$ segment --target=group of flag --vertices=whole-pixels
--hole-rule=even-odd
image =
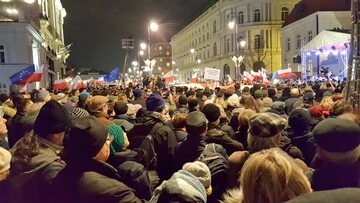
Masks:
[[[78,89],[87,87],[87,85],[95,84],[100,85],[106,82],[112,82],[119,79],[119,68],[115,68],[106,75],[96,80],[92,78],[88,80],[82,80],[80,76],[78,75],[71,79],[71,78],[56,80],[53,85],[53,89],[56,90],[65,88]],[[37,82],[41,81],[44,73],[44,69],[45,65],[43,65],[38,68],[36,68],[34,64],[27,67],[14,74],[9,78],[12,84],[24,87],[29,83]]]

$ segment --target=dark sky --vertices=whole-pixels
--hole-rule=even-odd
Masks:
[[[63,5],[67,11],[64,26],[64,35],[66,44],[72,43],[70,59],[67,61],[79,68],[89,68],[108,71],[115,67],[123,66],[124,61],[125,51],[121,49],[121,39],[133,34],[137,46],[140,40],[146,40],[147,32],[147,24],[152,19],[156,20],[160,26],[159,31],[151,35],[151,43],[163,41],[170,41],[170,37],[174,35],[194,13],[203,7],[208,0],[62,0]],[[129,61],[134,59],[133,55]]]

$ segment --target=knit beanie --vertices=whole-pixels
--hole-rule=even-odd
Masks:
[[[188,102],[189,109],[192,109],[199,105],[199,104],[197,100],[198,99],[189,99]]]
[[[124,135],[123,131],[121,127],[117,125],[111,125],[109,126],[108,127],[108,131],[110,135],[114,137],[114,139],[111,144],[110,147],[110,153],[112,154],[116,154],[114,153],[123,151],[125,143]]]
[[[11,157],[12,157],[10,152],[7,150],[1,147],[0,148],[0,174],[1,174],[9,170],[10,168]]]
[[[309,110],[310,115],[315,118],[319,118],[323,116],[323,110],[321,106],[315,105],[317,106],[312,106]]]
[[[188,100],[186,96],[185,95],[181,95],[180,94],[179,99],[178,101],[180,105],[187,105],[188,104]]]
[[[208,104],[207,104],[203,107],[202,112],[206,117],[209,122],[213,122],[217,120],[220,117],[221,113],[220,115],[220,110],[218,106],[214,104],[210,103]]]
[[[227,101],[227,106],[234,107],[239,107],[239,105],[240,105],[238,96],[235,94],[234,94],[228,98]]]
[[[108,130],[106,126],[102,124],[93,117],[89,116],[90,117],[85,117],[81,119],[77,119],[73,121],[73,126],[68,136],[65,136],[64,141],[64,151],[65,159],[74,160],[83,160],[90,159],[95,156],[96,156],[106,142],[108,135]]]
[[[142,90],[140,89],[135,89],[134,91],[133,89],[133,94],[135,98],[141,97],[142,95]]]
[[[84,117],[89,116],[89,114],[85,109],[79,108],[75,108],[70,111],[70,116],[71,120],[75,120],[75,119]]]
[[[146,107],[148,111],[151,111],[160,112],[164,109],[165,105],[165,101],[163,99],[159,94],[154,93],[149,96],[149,97],[146,101]]]
[[[329,152],[341,153],[350,151],[354,149],[359,146],[360,142],[360,127],[354,122],[348,120],[336,118],[337,119],[331,118],[324,120],[317,124],[313,130],[313,134],[316,144],[321,148]]]
[[[256,90],[254,94],[254,98],[256,99],[264,97],[263,96],[263,92],[260,90]]]
[[[205,163],[198,161],[193,162],[187,163],[183,165],[182,170],[188,171],[189,172],[198,178],[205,188],[206,189],[210,187],[211,185],[211,175],[210,171],[208,167]]]
[[[294,130],[303,132],[305,130],[309,128],[311,124],[311,118],[310,114],[307,110],[303,109],[299,108],[301,109],[295,109],[292,111],[291,112],[289,116],[288,121],[289,124]]]
[[[50,100],[50,101],[43,105],[43,107],[41,108],[36,120],[34,124],[34,132],[38,135],[42,137],[44,137],[50,134],[53,134],[63,132],[69,129],[71,125],[70,118],[69,114],[63,106],[57,102],[53,100]]]

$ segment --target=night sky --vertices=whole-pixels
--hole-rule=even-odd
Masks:
[[[87,68],[108,71],[115,67],[122,67],[124,62],[125,51],[121,49],[121,38],[128,38],[132,33],[136,44],[135,48],[137,48],[140,41],[146,40],[147,32],[147,24],[152,19],[156,20],[160,26],[159,30],[151,35],[152,44],[157,42],[170,41],[170,37],[182,28],[191,17],[195,13],[204,6],[208,0],[62,0],[63,6],[67,11],[67,15],[65,18],[64,29],[65,45],[73,43],[70,56],[68,62],[77,68]],[[137,53],[138,49],[135,49],[132,54]],[[128,60],[132,61],[135,57],[133,56]]]

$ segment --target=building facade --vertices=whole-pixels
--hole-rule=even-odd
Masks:
[[[281,62],[280,29],[284,21],[294,6],[300,0],[219,0],[184,28],[171,38],[171,42],[173,53],[173,60],[176,64],[176,71],[178,68],[178,81],[185,82],[190,81],[191,77],[196,69],[198,76],[202,76],[205,67],[220,69],[221,73],[220,80],[227,78],[227,75],[234,79],[239,79],[238,73],[235,73],[235,64],[229,57],[236,55],[244,55],[245,57],[240,67],[241,73],[246,70],[254,70],[256,71],[262,67],[271,72],[281,69]],[[233,29],[228,26],[230,22],[235,22]],[[246,42],[244,47],[239,46],[241,40]]]
[[[170,44],[168,43],[158,43],[151,46],[151,58],[156,60],[156,62],[153,68],[152,74],[157,75],[163,75],[172,70],[172,48]]]
[[[64,40],[63,24],[66,11],[63,7],[60,0],[39,0],[35,1],[13,0],[5,2],[0,2],[0,52],[1,57],[0,64],[0,91],[7,92],[11,83],[9,77],[15,73],[25,68],[30,65],[34,64],[36,69],[42,66],[44,67],[44,72],[42,81],[36,84],[30,85],[30,88],[36,87],[48,87],[52,85],[56,79],[62,78],[66,71],[66,60],[69,55],[69,47],[65,47]]]
[[[302,61],[301,48],[309,42],[323,30],[350,30],[351,26],[350,5],[350,0],[339,1],[325,0],[316,1],[308,0],[303,0],[297,4],[280,30],[281,35],[282,55],[282,67],[287,68],[291,68],[292,72],[301,73],[302,69]],[[310,66],[319,70],[321,65],[320,59],[316,61],[316,58],[307,57],[310,61]]]

